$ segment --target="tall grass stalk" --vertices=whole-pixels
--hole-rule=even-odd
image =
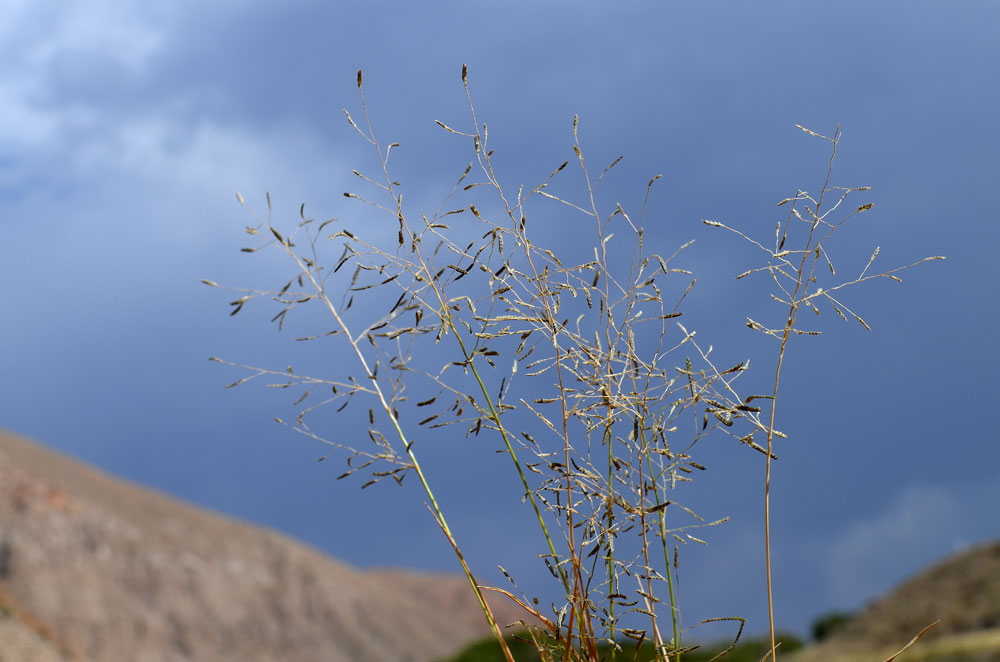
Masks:
[[[246,230],[260,242],[245,252],[278,247],[295,267],[289,279],[277,289],[243,289],[231,306],[234,315],[253,299],[270,299],[279,306],[272,320],[282,329],[291,310],[317,306],[333,325],[307,313],[295,316],[312,331],[296,341],[323,344],[327,335],[342,338],[361,378],[346,370],[315,376],[218,360],[249,372],[231,387],[261,377],[296,393],[297,416],[284,425],[346,452],[347,469],[339,479],[363,470],[369,477],[363,488],[390,477],[401,486],[408,475],[416,475],[435,523],[441,528],[507,660],[514,660],[484,593],[489,589],[519,604],[541,659],[596,662],[625,652],[620,638],[655,644],[658,660],[680,662],[686,650],[676,574],[682,546],[706,543],[693,532],[726,520],[705,521],[683,505],[685,484],[707,468],[693,458],[699,442],[718,432],[764,455],[764,536],[772,658],[776,649],[770,551],[770,483],[775,441],[785,436],[775,428],[780,379],[789,338],[814,332],[797,327],[799,309],[825,305],[868,326],[840,300],[840,289],[875,278],[898,279],[898,269],[868,274],[878,250],[858,277],[819,287],[819,260],[837,277],[823,242],[847,220],[873,206],[866,203],[837,218],[850,194],[868,189],[829,185],[840,132],[830,138],[802,129],[833,144],[826,178],[818,196],[802,191],[780,203],[791,211],[778,226],[773,250],[717,220],[704,223],[732,231],[766,253],[768,264],[740,275],[768,274],[787,316],[775,330],[748,319],[748,326],[779,339],[772,393],[744,396],[736,388],[750,361],[719,369],[713,356],[678,319],[695,283],[690,271],[673,265],[690,241],[666,257],[647,249],[642,226],[656,176],[649,181],[640,211],[634,219],[620,204],[602,204],[598,186],[621,156],[592,178],[574,117],[572,146],[584,192],[582,203],[558,191],[568,160],[531,188],[507,189],[498,174],[486,124],[479,121],[464,66],[461,74],[472,126],[463,130],[437,122],[446,133],[471,144],[474,156],[434,214],[412,212],[391,172],[390,155],[400,144],[379,142],[369,114],[360,70],[356,78],[363,118],[360,126],[345,109],[347,120],[376,155],[374,177],[355,170],[365,192],[344,195],[367,206],[350,223],[334,218],[318,224],[300,209],[300,220],[289,233],[273,224],[270,194],[267,215]],[[488,587],[478,583],[417,456],[412,438],[431,429],[471,438],[487,437],[507,455],[538,536],[539,554],[561,587],[566,601],[549,609],[539,605],[536,589]],[[310,424],[320,409],[350,410],[363,422],[365,398],[374,404],[367,409],[367,442],[362,446],[318,433]],[[556,250],[545,247],[568,214],[588,219],[592,240],[587,247],[562,240]],[[384,225],[366,222],[372,213],[386,216]],[[767,414],[754,401],[769,400]]]
[[[841,281],[826,289],[818,284],[822,267],[826,266],[832,278],[838,276],[824,243],[844,224],[855,216],[872,208],[873,203],[865,203],[836,217],[852,193],[871,190],[865,186],[852,188],[831,186],[830,182],[842,133],[838,124],[831,138],[799,125],[795,125],[803,132],[832,144],[824,182],[816,196],[800,189],[794,196],[780,201],[777,206],[789,205],[786,219],[776,227],[774,249],[769,249],[740,232],[715,221],[702,221],[707,225],[724,228],[734,232],[765,252],[768,257],[767,265],[738,275],[737,280],[756,272],[766,272],[776,285],[771,297],[786,308],[787,313],[783,327],[772,330],[747,317],[748,327],[779,339],[766,433],[764,496],[764,528],[766,585],[772,660],[776,658],[775,624],[772,582],[770,492],[774,439],[776,435],[775,422],[781,376],[789,340],[792,335],[819,335],[819,331],[802,329],[797,326],[798,314],[803,307],[820,314],[819,303],[826,303],[846,322],[848,314],[870,331],[869,325],[840,299],[838,290],[873,279],[886,278],[899,282],[897,273],[926,261],[944,259],[940,256],[928,257],[908,265],[876,273],[868,273],[879,254],[879,248],[875,249],[861,273],[855,278]],[[788,248],[790,236],[796,229],[805,233],[797,248]],[[837,198],[833,204],[824,206],[828,193]]]

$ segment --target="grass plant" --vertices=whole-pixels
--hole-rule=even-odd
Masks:
[[[763,637],[743,637],[737,645],[727,640],[709,643],[695,648],[684,654],[685,662],[708,662],[719,657],[725,651],[724,659],[728,662],[758,662],[761,658],[762,652],[770,648],[769,638]],[[456,655],[440,662],[503,662],[503,653],[495,640],[485,639],[471,645]],[[538,652],[527,633],[507,634],[506,639],[518,662],[541,662]],[[647,641],[638,646],[631,646],[617,656],[630,662],[654,662],[658,659],[656,649],[651,642]],[[782,647],[783,652],[792,652],[800,649],[804,644],[792,633],[781,633]],[[607,643],[601,643],[598,648],[603,656],[610,656],[613,647]]]
[[[282,424],[345,452],[348,469],[339,477],[365,472],[367,486],[389,478],[400,484],[412,475],[480,605],[506,661],[516,658],[486,599],[487,591],[499,592],[524,608],[523,622],[540,661],[633,660],[633,650],[645,650],[656,660],[700,659],[687,646],[676,576],[682,547],[703,543],[697,531],[725,521],[704,521],[684,505],[684,489],[705,466],[697,461],[698,444],[712,434],[729,435],[734,447],[762,454],[767,591],[771,612],[770,657],[775,655],[770,549],[770,485],[776,442],[785,436],[775,427],[783,365],[791,338],[819,333],[800,325],[799,312],[824,308],[868,326],[842,299],[844,289],[876,278],[899,280],[898,272],[923,262],[886,270],[873,269],[878,249],[858,275],[839,277],[825,242],[848,221],[874,206],[852,200],[867,187],[835,187],[830,182],[841,132],[826,136],[801,127],[808,136],[830,144],[826,175],[815,194],[802,189],[778,204],[788,209],[771,242],[717,221],[703,222],[739,236],[762,254],[761,266],[736,277],[765,276],[782,311],[775,325],[748,319],[748,327],[775,338],[773,387],[766,393],[743,393],[739,381],[750,361],[723,366],[683,322],[684,306],[694,290],[694,276],[676,263],[688,243],[668,252],[649,246],[642,231],[647,203],[659,176],[651,178],[637,212],[601,200],[599,182],[621,159],[596,172],[585,158],[576,117],[572,124],[573,156],[536,184],[512,189],[502,184],[486,124],[479,120],[464,66],[462,77],[470,123],[461,129],[438,122],[446,137],[468,143],[472,158],[434,213],[418,213],[405,203],[389,157],[400,144],[378,138],[366,103],[361,71],[357,76],[361,114],[345,116],[376,158],[371,173],[356,172],[361,190],[344,195],[363,206],[352,220],[314,221],[300,208],[300,220],[289,230],[272,220],[272,206],[246,230],[257,243],[243,251],[277,250],[287,256],[293,273],[274,289],[238,289],[232,315],[254,299],[268,299],[278,307],[273,319],[281,329],[292,311],[317,306],[327,320],[298,342],[340,341],[343,373],[315,375],[217,360],[247,371],[233,386],[262,377],[273,387],[294,390],[298,416]],[[414,437],[429,429],[494,445],[508,457],[544,561],[566,598],[551,611],[540,606],[530,588],[483,586],[474,575],[421,463]],[[318,410],[331,408],[368,423],[365,444],[350,444],[313,428]],[[545,245],[545,229],[573,214],[574,241]],[[575,199],[563,179],[575,168],[582,195]],[[737,640],[743,619],[731,619]],[[364,221],[374,213],[384,218],[381,224]]]

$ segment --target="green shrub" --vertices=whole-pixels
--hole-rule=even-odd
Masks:
[[[822,641],[828,637],[837,630],[853,620],[855,616],[854,612],[840,611],[834,611],[825,614],[816,619],[811,625],[811,632],[813,640],[817,642]]]

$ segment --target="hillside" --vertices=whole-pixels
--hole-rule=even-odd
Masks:
[[[74,660],[149,662],[251,660],[358,662],[390,660],[421,662],[446,655],[488,631],[465,580],[459,576],[424,574],[400,571],[363,572],[276,533],[186,505],[154,491],[129,484],[31,442],[0,432],[0,662]],[[500,602],[497,617],[507,623],[521,616],[512,606]]]
[[[824,642],[787,659],[799,662],[880,659],[900,648],[928,624],[941,620],[900,660],[935,660],[942,662],[953,660],[1000,662],[1000,541],[972,547],[949,557],[918,573],[864,608],[852,621],[837,630]]]

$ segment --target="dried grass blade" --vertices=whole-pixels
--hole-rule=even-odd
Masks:
[[[926,633],[941,621],[937,620],[924,628],[917,634],[901,649],[896,653],[885,660],[884,662],[892,662],[901,654],[914,644]]]

